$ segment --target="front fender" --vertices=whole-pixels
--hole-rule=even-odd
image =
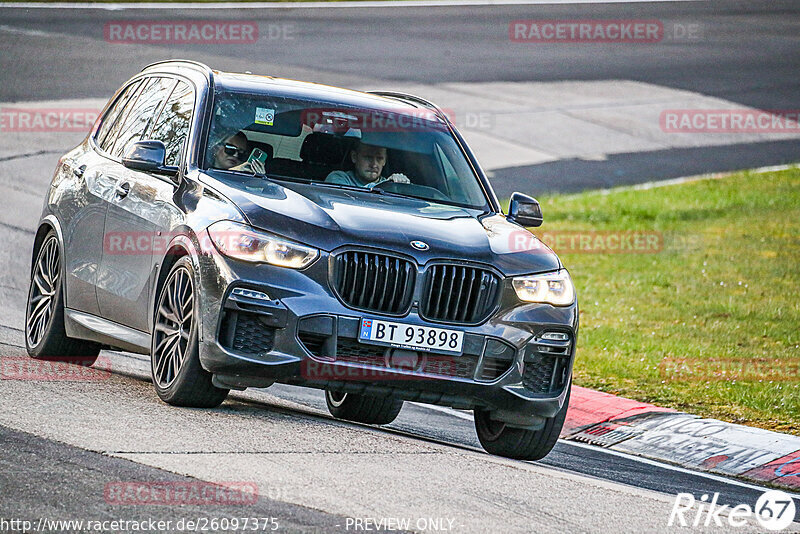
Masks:
[[[199,274],[201,269],[201,256],[202,244],[194,232],[187,228],[179,230],[185,232],[173,235],[165,248],[165,253],[160,259],[157,266],[154,286],[151,292],[150,308],[152,312],[150,316],[150,332],[152,332],[155,320],[156,304],[160,290],[174,263],[183,256],[189,256],[196,277],[195,282],[195,287],[200,288]],[[202,291],[197,291],[195,296],[203,310]],[[202,341],[202,327],[199,331]]]

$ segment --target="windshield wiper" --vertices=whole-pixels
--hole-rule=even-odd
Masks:
[[[253,176],[264,180],[270,181],[270,179],[266,172],[262,173],[260,173],[253,171]]]
[[[309,185],[320,186],[343,189],[351,191],[364,192],[371,192],[372,190],[368,188],[363,187],[344,184],[316,181],[306,181]]]

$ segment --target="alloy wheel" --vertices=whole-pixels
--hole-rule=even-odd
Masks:
[[[153,375],[159,387],[166,388],[174,381],[186,359],[194,321],[194,290],[192,276],[187,268],[182,267],[172,272],[163,289],[157,313],[154,336],[154,346],[152,358]]]
[[[42,341],[53,313],[60,274],[60,262],[57,238],[52,237],[45,242],[40,250],[34,270],[31,289],[29,297],[26,320],[26,335],[29,346],[34,347]]]

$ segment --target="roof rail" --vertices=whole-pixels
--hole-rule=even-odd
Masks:
[[[177,59],[171,59],[169,60],[164,60],[156,62],[150,64],[145,66],[141,71],[144,71],[150,68],[158,65],[162,65],[172,63],[184,64],[190,66],[199,67],[205,74],[211,76],[212,70],[210,67],[203,63],[191,60]]]
[[[420,104],[435,111],[437,116],[443,119],[446,123],[450,124],[450,121],[446,114],[435,104],[427,100],[417,96],[402,92],[384,91],[365,91],[370,94],[403,100]]]

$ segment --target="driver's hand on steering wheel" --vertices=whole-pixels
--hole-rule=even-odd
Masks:
[[[400,183],[409,184],[411,183],[409,178],[405,175],[401,173],[394,173],[387,178],[386,181],[391,181],[396,183]]]

